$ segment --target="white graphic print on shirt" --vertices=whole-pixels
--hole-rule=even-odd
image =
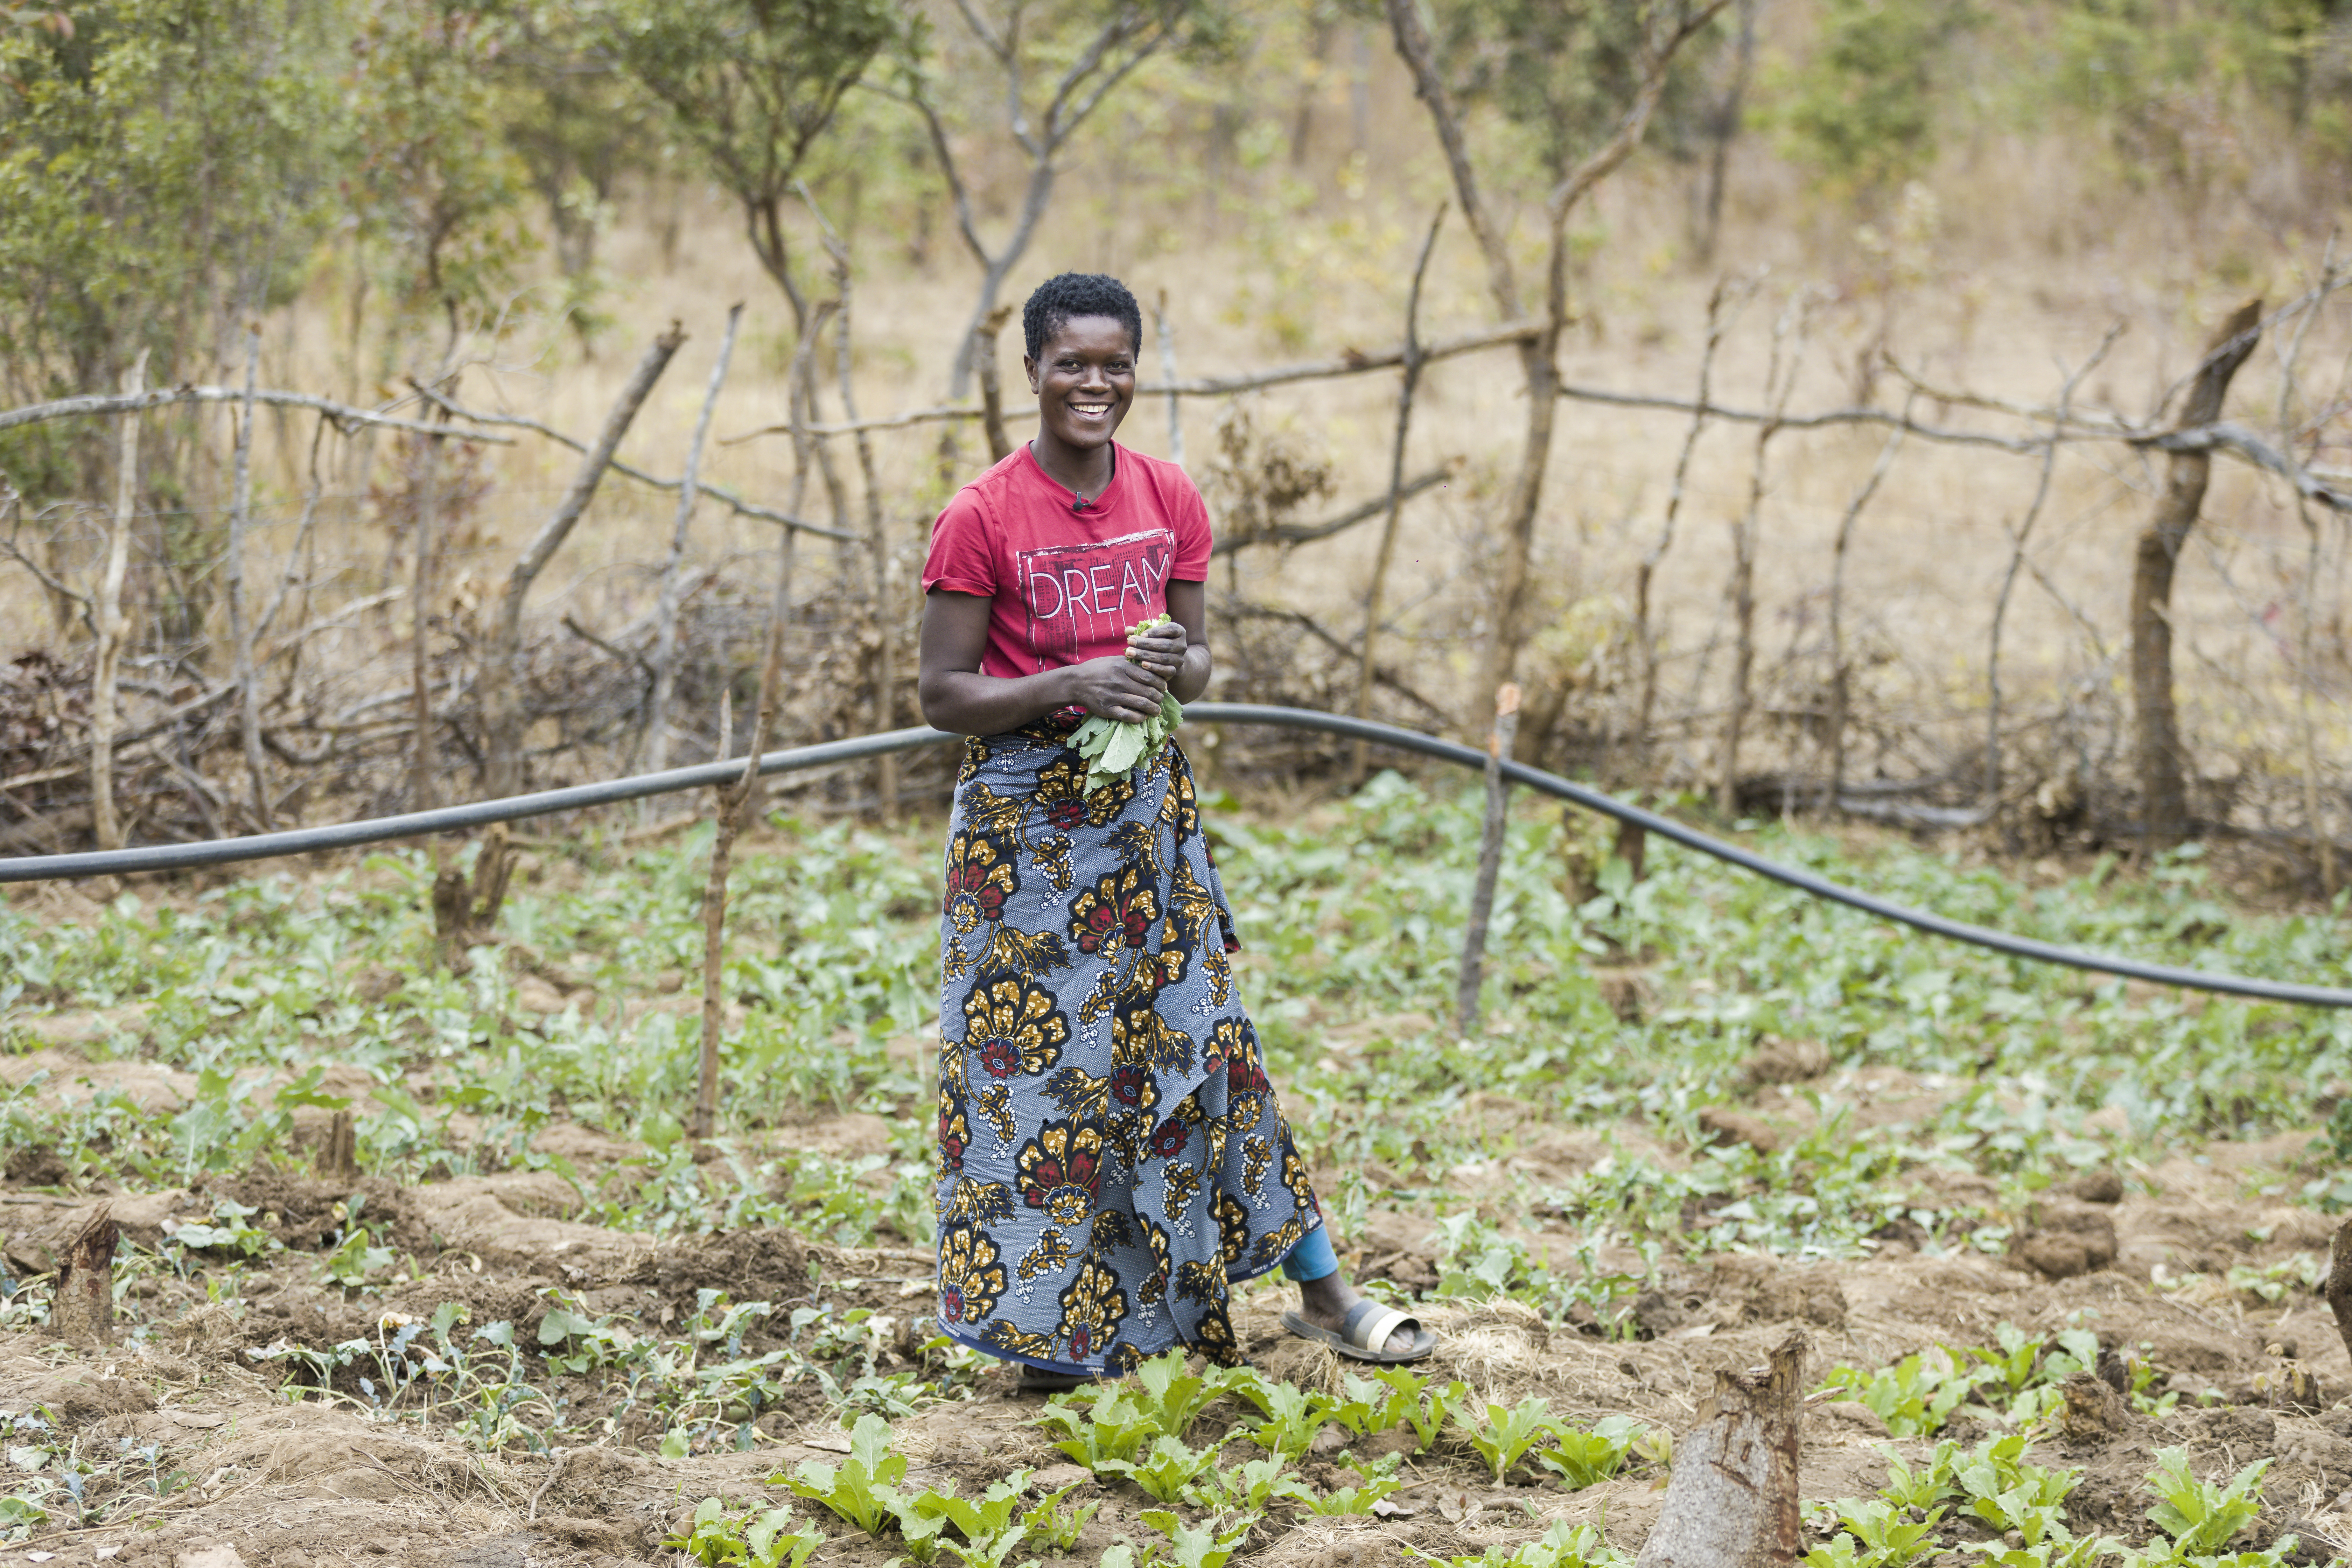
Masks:
[[[1016,559],[1027,616],[1029,647],[1040,670],[1076,661],[1080,648],[1112,638],[1123,643],[1126,629],[1165,606],[1165,589],[1176,545],[1172,531],[1161,527],[1106,541],[1074,542],[1017,552]]]

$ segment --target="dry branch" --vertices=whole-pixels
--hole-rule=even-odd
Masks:
[[[92,821],[94,836],[100,849],[120,849],[124,844],[124,832],[115,802],[113,742],[120,665],[126,628],[121,605],[137,494],[140,420],[137,416],[147,359],[143,349],[125,379],[124,402],[127,405],[119,448],[116,503],[108,537],[106,559],[93,608],[97,642],[90,703]]]
[[[1412,499],[1450,479],[1454,469],[1441,467],[1405,482],[1391,494],[1384,494],[1333,517],[1313,524],[1279,524],[1255,532],[1219,535],[1213,543],[1213,555],[1222,555],[1250,547],[1267,545],[1295,545],[1322,540],[1378,517],[1384,517],[1394,504]]]
[[[485,781],[488,795],[494,799],[517,793],[520,787],[522,607],[532,585],[578,522],[640,406],[686,336],[675,321],[649,347],[614,402],[594,447],[588,452],[557,508],[511,568],[497,607],[484,662],[483,703],[488,763]]]
[[[254,659],[254,630],[245,609],[246,544],[252,500],[251,458],[260,338],[258,325],[248,326],[244,401],[235,446],[232,510],[224,573],[225,591],[234,660],[233,678],[237,689],[242,748],[251,791],[250,813],[257,828],[267,833],[272,825],[262,747]]]
[[[1367,594],[1354,714],[1360,721],[1367,717],[1375,668],[1375,651],[1388,574],[1391,568],[1405,492],[1403,471],[1413,403],[1426,359],[1419,342],[1418,318],[1426,273],[1448,207],[1442,202],[1434,212],[1412,275],[1405,312],[1402,378],[1392,444],[1389,490],[1380,508],[1383,521]],[[1359,736],[1352,750],[1351,775],[1361,780],[1369,767],[1369,743]],[[1176,402],[1170,398],[1171,426],[1174,425]]]
[[[1466,925],[1464,950],[1457,979],[1456,1032],[1468,1038],[1480,1020],[1479,994],[1483,975],[1483,963],[1505,841],[1508,788],[1502,773],[1503,764],[1509,760],[1517,728],[1521,692],[1517,685],[1507,683],[1496,690],[1494,722],[1488,737],[1485,783],[1485,806],[1480,851]]]
[[[846,542],[856,542],[856,535],[782,511],[747,502],[731,490],[706,481],[698,483],[699,492],[729,507],[735,513],[785,526],[788,530],[809,532]],[[426,396],[455,416],[478,424],[506,426],[532,431],[580,453],[588,451],[587,444],[540,422],[523,416],[494,415],[467,409],[427,389]],[[616,458],[609,465],[614,471],[658,489],[676,490],[681,487],[682,479],[665,479]],[[485,438],[469,433],[468,439]],[[812,425],[811,432],[824,433]]]
[[[677,627],[684,559],[698,490],[700,464],[717,400],[726,379],[744,307],[740,300],[730,308],[706,394],[691,435],[679,485],[680,497],[658,592],[652,669],[653,684],[646,726],[646,768],[651,773],[667,768],[670,740],[669,711],[675,689]]]
[[[2348,1352],[2352,1352],[2352,1218],[2347,1218],[2339,1226],[2332,1237],[2328,1270],[2322,1286],[2323,1299],[2327,1302]]]
[[[245,403],[248,395],[245,389],[202,385],[187,385],[173,389],[110,395],[89,395],[0,412],[0,431],[47,419],[81,416],[124,414],[182,404]],[[373,426],[418,434],[433,434],[431,426],[359,408],[315,395],[259,388],[250,394],[252,401],[268,405],[314,410],[341,424]],[[511,438],[477,431],[466,433],[467,439],[511,446]]]

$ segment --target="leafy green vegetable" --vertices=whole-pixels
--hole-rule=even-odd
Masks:
[[[1140,760],[1157,755],[1164,742],[1182,722],[1182,709],[1171,692],[1162,692],[1159,714],[1140,721],[1118,721],[1101,716],[1089,716],[1069,737],[1067,744],[1087,760],[1088,767],[1082,788],[1089,794],[1118,778],[1128,776]],[[1168,621],[1163,614],[1139,622],[1129,631],[1131,637]]]

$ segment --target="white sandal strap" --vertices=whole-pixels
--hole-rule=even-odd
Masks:
[[[1410,1315],[1382,1306],[1362,1327],[1359,1347],[1370,1353],[1381,1353],[1387,1349],[1389,1340],[1397,1329],[1414,1321]]]

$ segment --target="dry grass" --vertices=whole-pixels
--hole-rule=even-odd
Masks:
[[[1604,236],[1576,290],[1581,320],[1563,355],[1570,382],[1687,395],[1694,380],[1706,292],[1718,270],[1767,274],[1716,368],[1723,400],[1759,405],[1772,318],[1798,289],[1817,297],[1794,409],[1901,398],[1865,368],[1882,346],[1940,383],[2042,403],[2116,320],[2128,328],[2081,396],[2140,416],[2191,363],[2209,323],[2247,293],[2290,294],[2315,255],[2236,222],[2205,233],[2201,255],[2158,243],[2181,220],[2105,188],[2095,159],[2021,142],[1978,149],[1885,221],[1875,252],[1758,146],[1742,158],[1717,270],[1685,262],[1681,174],[1653,163],[1606,189],[1584,222]],[[1238,219],[1200,237],[1137,239],[1098,167],[1075,174],[1010,294],[1059,266],[1118,265],[1147,303],[1166,290],[1184,374],[1239,369],[1393,342],[1413,232],[1442,191],[1409,100],[1381,78],[1382,178],[1324,197],[1282,241]],[[1911,442],[1856,531],[1844,601],[1857,671],[1855,770],[1910,776],[1963,765],[1981,730],[1990,609],[2038,475],[2034,458]],[[694,334],[626,442],[624,455],[664,473],[677,469],[729,301],[751,305],[716,433],[724,438],[783,418],[786,312],[716,195],[694,194],[625,204],[604,250],[614,324],[589,354],[556,322],[465,348],[464,400],[589,433],[645,340],[674,316]],[[2002,672],[2011,714],[2066,720],[2011,742],[2028,776],[2114,775],[2128,744],[2124,600],[2131,544],[2161,473],[2121,447],[2081,445],[2063,453],[2032,550],[2046,584],[2021,579],[2010,611]],[[2184,731],[2208,776],[2293,775],[2300,766],[2294,629],[2308,536],[2282,488],[2222,461],[2175,595]],[[1631,679],[1623,633],[1633,566],[1655,541],[1683,417],[1572,404],[1559,434],[1538,542],[1547,631],[1530,658],[1536,682],[1572,685],[1568,727],[1591,736],[1621,723]],[[1394,590],[1413,682],[1458,713],[1479,706],[1467,685],[1485,629],[1486,521],[1517,460],[1522,409],[1509,354],[1496,352],[1433,366],[1418,408],[1409,471],[1454,461],[1455,481],[1408,509]],[[1829,675],[1824,626],[1833,535],[1884,437],[1873,428],[1786,433],[1771,446],[1760,519],[1759,695],[1790,714],[1817,707]],[[1754,428],[1717,426],[1700,443],[1676,539],[1659,575],[1663,783],[1691,784],[1713,774],[1714,713],[1724,702],[1729,529],[1748,503]],[[868,416],[938,403],[974,281],[961,254],[937,245],[927,272],[871,238],[858,297],[856,395]],[[646,613],[673,501],[614,478],[536,596],[536,612],[611,629]],[[1331,467],[1335,511],[1384,483],[1395,378],[1387,373],[1282,389],[1252,400],[1255,425]],[[572,456],[529,436],[484,458],[485,497],[455,542],[445,606],[462,626],[571,474]],[[402,542],[386,523],[384,446],[358,443],[331,461],[319,555],[339,597],[375,593],[399,579]],[[1363,529],[1291,552],[1252,552],[1231,582],[1352,635],[1374,541]],[[396,384],[353,372],[341,280],[331,268],[270,328],[267,379],[374,399]],[[929,519],[942,498],[935,426],[875,437],[908,620]],[[2326,523],[2317,705],[2323,773],[2340,779],[2352,749],[2344,712],[2344,532]],[[1491,321],[1475,253],[1457,222],[1439,247],[1425,307],[1431,334]],[[288,421],[264,440],[265,561],[290,541],[310,429]],[[773,530],[705,507],[692,552],[755,593]],[[770,437],[714,450],[710,477],[772,505],[793,493],[788,443]],[[383,608],[320,650],[387,685],[404,611]],[[1746,765],[1819,771],[1819,750],[1797,719],[1764,726]],[[2271,341],[2242,374],[2233,407],[2267,425],[2279,397],[2279,344]],[[2311,334],[2305,374],[2329,390],[2352,339],[2339,312]],[[824,544],[804,552],[811,593],[849,595],[861,569]],[[1141,451],[1166,453],[1165,405],[1141,398],[1121,434]],[[1185,405],[1188,457],[1203,471],[1218,406]],[[21,575],[0,586],[25,625],[37,611]],[[2024,428],[1922,402],[1923,418]],[[812,483],[803,508],[823,517],[824,491]],[[1558,761],[1610,763],[1570,746]]]

